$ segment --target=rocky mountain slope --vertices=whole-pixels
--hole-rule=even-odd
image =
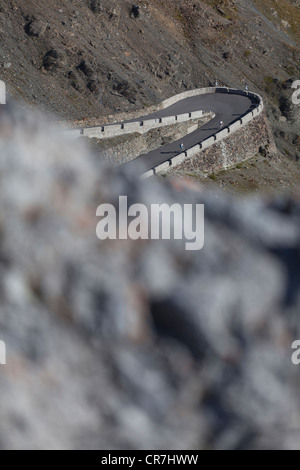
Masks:
[[[94,117],[98,118],[112,113],[140,109],[184,90],[208,85],[218,79],[220,83],[241,88],[247,82],[250,88],[264,96],[269,114],[280,151],[291,159],[299,159],[299,107],[291,106],[291,82],[300,76],[299,59],[300,55],[299,42],[300,13],[298,0],[225,0],[167,0],[163,2],[156,0],[135,1],[123,0],[55,0],[49,4],[46,0],[8,0],[0,4],[0,34],[1,78],[7,82],[10,95],[28,104],[38,106],[64,120],[74,120]]]

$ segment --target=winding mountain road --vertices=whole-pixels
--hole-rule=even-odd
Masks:
[[[222,119],[225,128],[237,121],[257,107],[259,103],[255,97],[250,97],[242,95],[238,93],[208,93],[183,99],[168,107],[151,114],[138,118],[142,121],[146,121],[149,119],[157,119],[170,116],[183,114],[201,110],[214,113],[215,117],[200,128],[179,140],[166,145],[142,155],[131,161],[123,165],[131,169],[137,173],[142,173],[153,168],[175,156],[182,152],[180,149],[180,143],[183,143],[186,150],[202,142],[206,139],[215,135],[220,129],[219,124]],[[136,119],[124,122],[132,122],[137,120]]]

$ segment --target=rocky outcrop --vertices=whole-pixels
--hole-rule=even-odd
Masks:
[[[90,8],[93,12],[97,14],[98,13],[102,13],[104,11],[103,4],[102,0],[90,0]]]
[[[54,49],[51,49],[51,50],[47,52],[43,59],[43,66],[45,70],[53,72],[55,71],[63,65],[63,58],[61,54],[61,53]]]
[[[140,14],[140,6],[138,5],[134,5],[131,7],[130,14],[131,18],[135,19],[139,18]]]
[[[45,33],[47,28],[47,22],[36,18],[35,17],[29,18],[31,17],[27,17],[27,22],[25,26],[25,31],[29,36],[38,38],[42,37]]]
[[[154,179],[142,182],[122,169],[118,171],[105,167],[79,143],[66,140],[47,123],[12,108],[4,110],[2,106],[0,118],[0,273],[0,339],[7,344],[7,366],[0,366],[0,448],[5,449],[84,449],[107,449],[296,448],[299,443],[300,402],[297,384],[299,369],[291,364],[291,342],[300,337],[297,317],[299,310],[299,251],[300,205],[298,200],[280,198],[274,201],[252,200],[234,201],[224,194],[203,192],[174,180],[163,184]],[[127,195],[132,202],[155,203],[205,203],[206,237],[202,252],[186,252],[182,241],[98,241],[96,235],[96,207],[103,202],[117,203],[119,195]]]

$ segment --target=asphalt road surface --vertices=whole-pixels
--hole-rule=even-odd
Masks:
[[[200,143],[206,139],[216,134],[220,129],[219,122],[223,121],[225,128],[238,120],[258,105],[257,101],[248,97],[237,94],[219,93],[209,93],[211,94],[200,95],[184,99],[172,105],[167,108],[145,116],[141,116],[140,120],[144,120],[164,117],[188,113],[200,110],[207,111],[211,111],[215,113],[215,117],[210,121],[197,130],[178,140],[142,155],[131,161],[124,164],[126,167],[139,174],[151,169],[160,164],[181,153],[180,144],[183,143],[186,150]],[[138,119],[134,119],[128,122],[136,121]]]

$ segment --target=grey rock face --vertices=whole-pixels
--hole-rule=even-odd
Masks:
[[[300,203],[293,199],[236,201],[223,194],[211,194],[176,182],[140,181],[130,174],[105,167],[78,142],[69,141],[41,119],[30,116],[14,108],[2,108],[0,118],[0,339],[7,344],[7,366],[0,367],[0,449],[107,449],[296,448],[299,444],[299,395],[297,385],[300,370],[291,364],[291,343],[299,336],[299,247]],[[160,202],[204,203],[206,212],[205,247],[201,252],[185,252],[183,241],[99,241],[96,237],[96,207],[103,202],[117,203],[119,195],[128,195],[129,203],[140,202],[147,205]]]

